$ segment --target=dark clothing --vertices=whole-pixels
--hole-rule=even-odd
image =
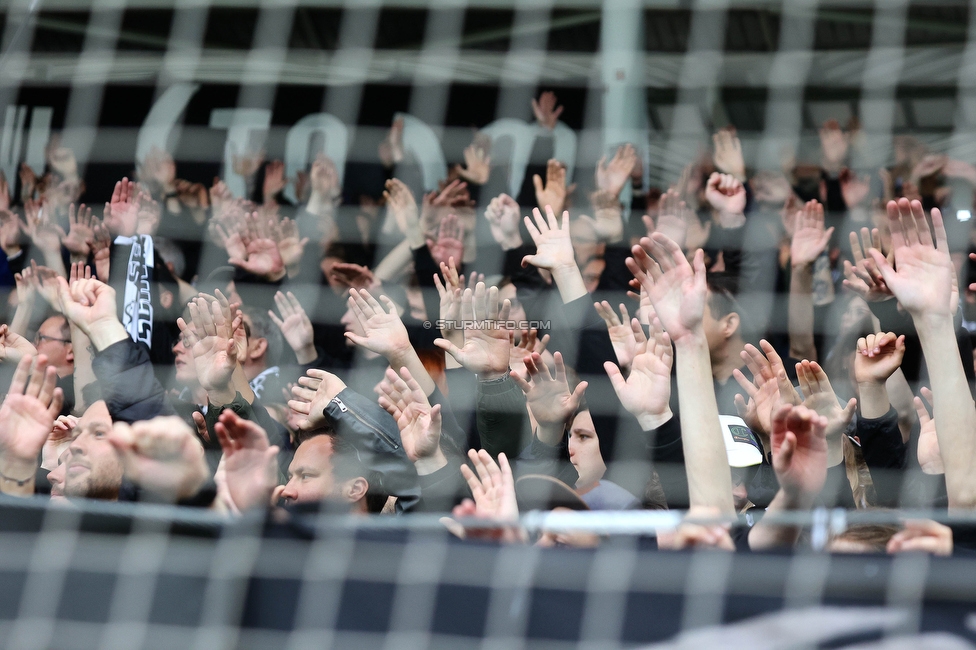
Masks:
[[[855,425],[855,436],[860,443],[864,460],[870,469],[876,496],[876,506],[887,507],[897,507],[901,493],[902,481],[907,464],[907,448],[898,425],[898,415],[894,407],[890,407],[889,412],[880,418],[870,419],[862,417],[859,412]]]
[[[477,428],[480,435],[480,446],[494,457],[503,452],[510,458],[515,458],[531,439],[525,396],[523,392],[509,375],[499,379],[477,382]]]
[[[93,370],[98,382],[102,398],[106,402],[112,420],[130,423],[163,415],[175,415],[175,411],[166,399],[165,391],[155,376],[148,349],[127,337],[96,353],[92,363]]]
[[[411,511],[421,497],[421,491],[416,470],[403,449],[398,427],[391,415],[368,399],[347,388],[331,400],[324,413],[334,424],[335,430],[355,448],[364,466],[371,470],[371,477],[364,477],[380,492],[397,497],[397,512]]]

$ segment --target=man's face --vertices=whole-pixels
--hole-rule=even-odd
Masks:
[[[576,416],[571,426],[568,444],[569,453],[571,462],[579,474],[578,488],[588,488],[596,484],[602,477],[606,471],[606,467],[600,451],[599,442],[592,419],[588,411],[582,411]]]
[[[39,354],[48,356],[49,364],[55,366],[59,377],[64,377],[73,374],[73,351],[70,339],[63,334],[61,326],[64,321],[62,316],[54,316],[45,320],[39,328],[35,340],[35,346]]]
[[[336,490],[332,463],[333,449],[331,435],[318,435],[302,443],[298,448],[289,466],[289,479],[281,495],[288,503],[317,502],[333,496]]]
[[[197,376],[192,354],[184,344],[181,336],[173,347],[175,374],[176,379],[181,383],[187,385],[194,385],[197,381]]]
[[[123,468],[121,460],[108,439],[109,433],[112,429],[112,421],[104,401],[98,401],[88,408],[73,431],[74,436],[69,447],[69,454],[66,462],[64,492],[66,496],[113,500],[117,499],[123,476]]]

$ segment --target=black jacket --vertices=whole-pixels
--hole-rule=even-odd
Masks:
[[[135,343],[128,337],[111,345],[95,355],[92,365],[101,395],[105,401],[113,421],[120,421],[130,423],[159,416],[176,414],[166,398],[164,389],[155,376],[148,349],[144,345]]]
[[[397,497],[397,510],[402,513],[411,510],[420,499],[421,491],[416,470],[403,449],[398,427],[392,416],[373,402],[346,387],[331,401],[323,412],[334,424],[335,430],[356,449],[364,466],[371,470],[380,490],[385,493]]]

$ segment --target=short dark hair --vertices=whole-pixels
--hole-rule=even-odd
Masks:
[[[266,310],[249,305],[241,305],[241,311],[251,319],[251,326],[246,328],[248,337],[263,338],[267,341],[266,361],[269,367],[279,363],[284,344],[283,336],[280,330],[270,318]]]
[[[71,335],[71,329],[68,320],[61,314],[54,314],[45,320],[58,319],[59,335],[64,339],[70,341]]]
[[[736,298],[737,286],[737,278],[725,272],[707,272],[706,277],[707,287],[709,291],[709,308],[714,318],[719,319],[736,312],[742,318],[742,310]]]

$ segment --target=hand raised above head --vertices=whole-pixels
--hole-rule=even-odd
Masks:
[[[627,266],[646,292],[664,328],[676,344],[702,335],[702,323],[707,292],[703,250],[699,249],[695,254],[694,263],[690,264],[676,243],[660,233],[655,233],[650,237],[643,238],[632,249],[633,257],[626,259]]]
[[[923,316],[947,317],[952,314],[954,269],[949,253],[947,237],[940,209],[934,208],[931,212],[931,229],[920,201],[911,201],[903,198],[886,204],[894,258],[894,267],[879,250],[872,248],[869,252],[885,283],[901,304],[916,320]]]

